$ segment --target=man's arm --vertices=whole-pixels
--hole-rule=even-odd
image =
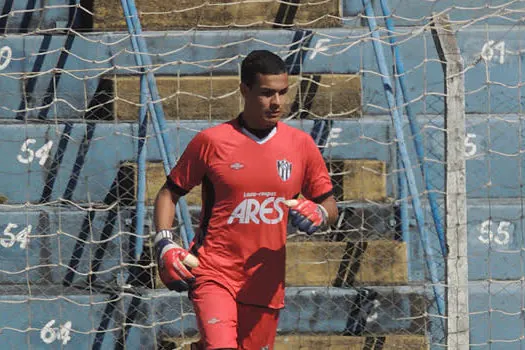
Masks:
[[[338,217],[338,210],[336,201],[333,195],[330,195],[330,196],[319,203],[318,204],[322,205],[326,210],[328,215],[327,216],[327,220],[326,224],[329,225],[333,225],[336,221]]]
[[[166,182],[159,191],[155,200],[154,207],[154,219],[155,231],[158,232],[162,230],[170,230],[173,226],[174,221],[175,217],[175,207],[179,199],[179,196],[169,189]]]
[[[187,267],[198,267],[198,259],[192,255],[173,241],[171,229],[175,218],[175,212],[176,206],[179,196],[169,189],[167,182],[159,191],[156,198],[154,206],[154,222],[156,233],[154,240],[156,255],[159,271],[159,275],[164,284],[170,289],[180,292],[187,290],[194,283],[195,279],[194,275],[189,271]]]

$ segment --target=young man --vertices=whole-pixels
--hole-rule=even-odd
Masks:
[[[285,251],[287,221],[290,214],[294,225],[304,232],[312,233],[323,225],[333,223],[337,216],[336,202],[332,194],[332,184],[323,159],[311,136],[280,122],[286,104],[285,95],[288,90],[288,77],[284,62],[276,55],[268,51],[253,51],[242,61],[240,89],[245,101],[243,112],[236,119],[199,132],[188,146],[157,196],[154,215],[156,231],[155,243],[161,279],[168,288],[179,291],[188,290],[195,310],[201,337],[196,349],[272,349],[276,333],[279,311],[284,305]],[[177,199],[202,182],[202,206],[200,226],[189,252],[198,258],[198,266],[191,262],[192,256],[172,241],[171,232]],[[297,197],[301,193],[305,199],[286,201]]]

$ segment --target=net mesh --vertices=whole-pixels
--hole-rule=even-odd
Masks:
[[[269,49],[284,58],[291,77],[286,122],[312,135],[326,159],[339,209],[339,218],[334,226],[310,236],[289,227],[286,270],[287,282],[286,307],[281,313],[275,349],[364,348],[369,349],[446,348],[446,315],[439,310],[439,299],[445,303],[445,262],[435,221],[445,220],[446,135],[444,75],[431,30],[432,15],[447,14],[464,60],[466,133],[463,141],[467,167],[468,259],[470,330],[472,348],[515,348],[523,346],[523,237],[522,24],[525,3],[517,0],[424,1],[386,0],[393,13],[385,14],[378,1],[372,3],[373,16],[364,12],[361,0],[295,1],[136,1],[148,52],[134,50],[120,1],[51,0],[47,1],[1,1],[0,33],[0,148],[4,154],[0,168],[0,307],[4,316],[0,324],[5,348],[40,348],[49,344],[59,348],[187,348],[198,336],[194,312],[186,295],[168,291],[158,280],[151,244],[153,199],[165,180],[157,133],[150,124],[144,137],[140,133],[139,110],[147,104],[140,97],[140,77],[145,67],[136,63],[136,56],[149,57],[161,98],[152,102],[163,107],[173,158],[180,156],[190,139],[203,129],[236,117],[244,105],[239,89],[240,62],[253,49]],[[137,209],[139,168],[137,162],[140,143],[144,141],[147,157],[145,213]],[[404,183],[408,172],[414,173],[424,219],[424,230],[418,228],[413,197]],[[200,211],[200,187],[186,195],[193,227],[197,228]],[[400,112],[411,168],[399,154],[400,135],[395,130],[392,115]],[[424,158],[417,157],[416,134],[410,128],[407,106],[419,124]],[[385,93],[400,94],[394,78],[403,77],[407,89],[395,107],[389,106]],[[391,37],[396,39],[404,68],[394,58]],[[144,215],[144,236],[137,234],[137,217]],[[376,37],[371,36],[369,20],[377,20]],[[376,42],[385,50],[383,58],[373,49]],[[429,196],[433,196],[438,210],[432,213]],[[385,63],[388,72],[380,71],[377,57]],[[388,29],[384,19],[392,19],[396,27]],[[440,280],[432,281],[431,269]]]

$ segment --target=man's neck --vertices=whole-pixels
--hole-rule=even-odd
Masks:
[[[275,126],[268,128],[261,129],[249,127],[246,122],[243,118],[243,114],[239,114],[239,124],[244,128],[254,135],[261,139],[269,135],[271,131],[275,128]]]

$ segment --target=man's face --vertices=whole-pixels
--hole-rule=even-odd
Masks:
[[[288,102],[285,96],[288,90],[288,73],[284,73],[276,75],[267,75],[257,74],[257,79],[251,88],[241,82],[241,92],[245,100],[244,112],[243,116],[249,127],[259,129],[270,128],[276,124],[284,113],[288,106]]]

